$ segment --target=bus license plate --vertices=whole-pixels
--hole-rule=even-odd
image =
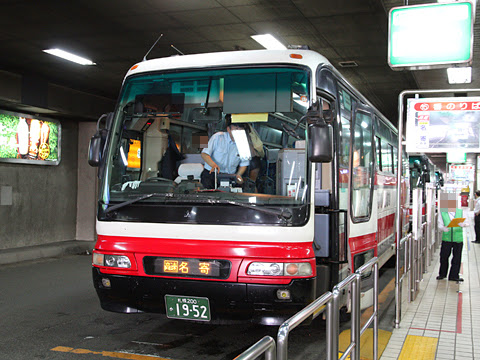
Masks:
[[[165,295],[166,313],[168,318],[196,320],[203,321],[210,321],[211,317],[210,313],[209,298],[197,297],[178,296],[170,295]]]

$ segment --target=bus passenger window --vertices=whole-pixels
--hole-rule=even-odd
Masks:
[[[382,144],[381,148],[382,154],[382,171],[386,172],[393,173],[392,162],[392,145],[391,145],[382,139]]]
[[[381,139],[377,136],[375,136],[376,148],[376,157],[377,167],[379,171],[382,171],[381,146]]]
[[[352,212],[353,218],[369,218],[371,209],[371,196],[373,189],[372,179],[373,169],[373,158],[372,133],[372,120],[371,115],[362,111],[357,111],[355,115],[355,130],[353,146],[353,154],[352,193]]]

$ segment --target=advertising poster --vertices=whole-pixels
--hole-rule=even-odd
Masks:
[[[480,152],[480,97],[475,97],[461,98],[457,97],[455,98],[438,98],[408,99],[407,110],[407,130],[406,137],[407,145],[406,150],[410,153],[423,153],[446,152],[462,151],[463,152]]]
[[[27,163],[45,165],[58,165],[60,161],[60,137],[61,127],[58,121],[41,119],[4,111],[0,111],[0,161],[6,162]]]
[[[475,173],[473,165],[450,165],[449,172],[450,176],[452,180],[461,181],[474,181],[474,177]]]

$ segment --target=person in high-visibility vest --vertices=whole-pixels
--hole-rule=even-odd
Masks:
[[[442,193],[440,197],[440,210],[438,214],[438,228],[443,231],[442,236],[442,242],[440,254],[440,265],[439,274],[436,279],[439,280],[446,278],[448,272],[448,280],[460,282],[465,281],[459,275],[463,245],[463,227],[469,226],[466,221],[460,222],[457,226],[449,227],[453,219],[464,219],[463,210],[456,207],[457,203],[456,194],[452,193]],[[453,254],[449,273],[448,270],[449,266],[448,261],[452,252]]]

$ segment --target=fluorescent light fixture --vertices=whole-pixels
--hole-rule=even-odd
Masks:
[[[472,68],[470,67],[459,67],[455,68],[448,68],[447,70],[448,80],[449,84],[462,84],[471,83],[472,73]]]
[[[285,45],[284,45],[274,37],[270,34],[265,34],[261,35],[254,35],[250,37],[260,44],[265,48],[271,50],[285,50],[287,49]]]
[[[49,49],[43,50],[45,52],[58,57],[77,63],[81,65],[95,65],[95,63],[90,60],[71,53],[65,51],[57,48],[53,49]]]
[[[241,129],[243,130],[233,130],[231,131],[237,148],[239,153],[240,158],[243,160],[250,160],[252,156],[251,157],[250,147],[245,130]]]

